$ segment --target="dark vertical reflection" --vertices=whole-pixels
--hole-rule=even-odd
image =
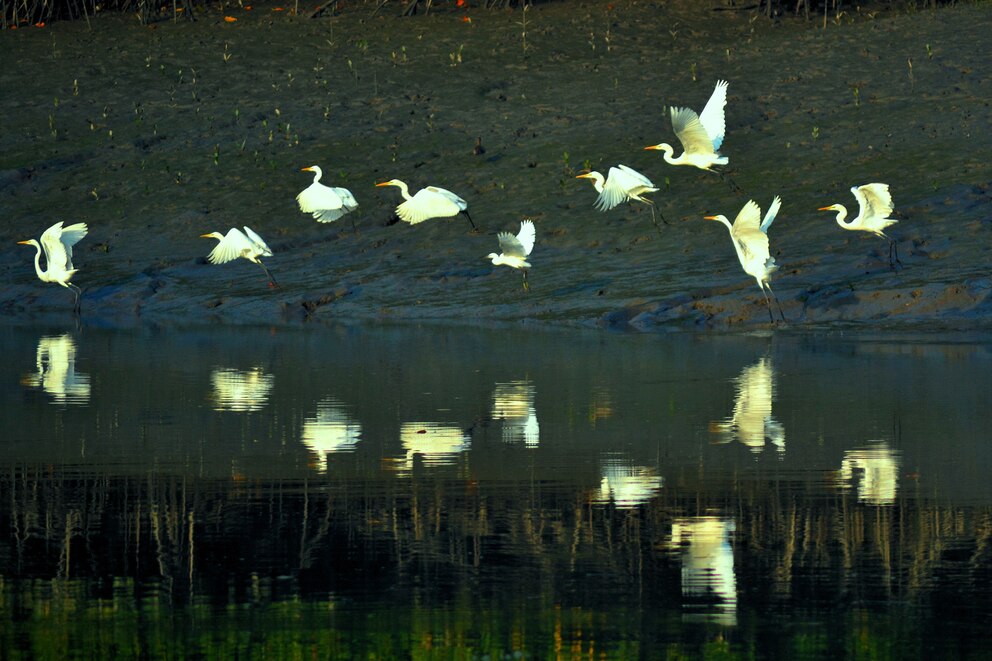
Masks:
[[[339,656],[487,655],[568,656],[746,655],[755,648],[784,658],[831,658],[854,655],[967,657],[989,648],[992,513],[988,343],[940,344],[868,338],[655,337],[386,327],[305,332],[199,331],[163,334],[86,331],[82,336],[4,329],[0,421],[7,437],[0,450],[0,615],[2,648],[32,656],[66,657],[83,648],[107,656],[262,656],[277,646]]]

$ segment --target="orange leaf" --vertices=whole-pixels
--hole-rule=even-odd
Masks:
[[[271,10],[274,11],[279,12],[284,11],[284,8],[282,7],[276,7]]]
[[[230,23],[236,22],[238,19],[234,17],[230,16],[225,16],[223,21]]]
[[[34,23],[35,27],[41,28],[45,27],[45,23],[43,22]]]
[[[253,7],[250,5],[246,5],[245,7],[244,5],[244,10],[249,11],[251,11]]]
[[[470,23],[472,22],[471,18],[467,16],[463,16],[462,19],[462,21],[466,23]]]
[[[459,7],[459,8],[464,6],[465,4],[465,0],[456,0],[456,6]]]

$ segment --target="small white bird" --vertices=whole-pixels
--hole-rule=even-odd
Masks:
[[[264,271],[269,279],[269,287],[277,286],[275,279],[259,258],[272,256],[272,252],[263,239],[246,225],[244,233],[236,228],[231,228],[226,236],[218,232],[200,235],[203,238],[213,238],[220,241],[209,254],[207,259],[214,264],[223,264],[240,257],[259,265]]]
[[[40,238],[41,243],[33,239],[17,242],[18,244],[31,245],[37,248],[34,263],[37,276],[41,281],[57,283],[75,292],[73,311],[79,313],[81,289],[70,282],[79,269],[74,268],[72,262],[72,247],[87,234],[88,230],[86,223],[77,223],[64,228],[62,220],[44,231]],[[40,266],[40,256],[44,248],[47,269],[43,271]]]
[[[527,278],[527,271],[531,266],[527,259],[535,244],[536,232],[533,222],[529,220],[522,220],[519,233],[515,236],[508,232],[499,232],[498,237],[501,250],[501,254],[491,253],[486,256],[495,265],[506,265],[521,270],[523,277],[523,284],[525,291],[529,291],[529,286]]]
[[[726,81],[720,80],[701,114],[697,115],[695,111],[688,108],[671,107],[670,112],[673,128],[684,149],[684,153],[677,158],[673,158],[674,150],[669,144],[665,143],[645,147],[646,150],[663,150],[665,161],[672,165],[689,165],[712,172],[712,165],[726,165],[730,160],[719,153],[725,134],[725,111],[728,85]]]
[[[313,181],[311,185],[298,194],[296,198],[302,212],[311,214],[318,222],[327,223],[335,221],[358,207],[357,201],[351,192],[345,188],[329,187],[319,183],[323,173],[319,166],[314,165],[301,170],[315,173]],[[356,228],[352,219],[353,230]]]
[[[477,229],[467,210],[468,203],[457,195],[445,189],[434,186],[428,186],[418,191],[415,195],[411,196],[407,184],[397,178],[388,181],[376,184],[377,187],[394,186],[399,188],[402,196],[406,201],[397,206],[396,212],[400,219],[410,224],[416,224],[432,218],[456,216],[460,213],[464,214],[469,221],[473,229]]]
[[[899,221],[887,216],[894,210],[888,184],[876,183],[852,187],[851,191],[859,202],[859,213],[857,217],[850,221],[845,222],[848,212],[844,205],[836,204],[819,208],[820,211],[837,211],[836,221],[843,229],[870,232],[880,237],[890,239],[889,252],[889,260],[890,266],[894,271],[896,262],[901,266],[895,240],[885,234],[884,229]]]
[[[595,206],[598,210],[607,211],[628,200],[636,200],[650,206],[652,214],[652,221],[660,232],[655,215],[655,205],[653,201],[643,197],[644,194],[659,190],[647,177],[622,163],[615,167],[609,167],[608,176],[604,179],[603,175],[596,171],[578,175],[576,178],[582,178],[591,179],[595,189],[599,194]],[[662,214],[662,220],[666,222]]]
[[[784,314],[776,296],[770,287],[769,276],[779,268],[774,259],[770,256],[769,241],[766,232],[774,220],[781,205],[781,199],[776,196],[762,221],[760,208],[756,202],[749,200],[740,212],[732,225],[724,215],[708,216],[703,218],[721,222],[728,228],[741,265],[746,273],[755,278],[765,298],[770,318],[774,322],[771,303],[766,292],[771,293],[778,307],[782,320],[785,321]]]

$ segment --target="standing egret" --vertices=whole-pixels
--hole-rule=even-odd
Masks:
[[[213,238],[220,241],[209,254],[207,259],[214,264],[222,264],[241,257],[260,266],[264,271],[269,279],[269,287],[277,286],[275,279],[259,258],[272,256],[272,252],[263,239],[246,225],[244,233],[236,228],[231,228],[226,236],[218,232],[200,235],[203,238]]]
[[[782,320],[785,321],[784,314],[776,296],[770,287],[769,276],[779,268],[769,251],[769,242],[766,231],[773,222],[781,204],[780,198],[776,196],[762,221],[760,207],[751,199],[745,204],[732,225],[724,215],[706,216],[705,219],[718,221],[724,224],[730,232],[738,258],[745,272],[755,278],[764,296],[768,309],[770,320],[774,322],[772,308],[766,291],[772,295],[778,307]]]
[[[670,107],[670,112],[673,128],[684,149],[684,153],[677,158],[673,158],[674,148],[666,143],[645,147],[646,150],[663,150],[665,161],[672,165],[691,165],[710,172],[713,165],[724,165],[729,162],[728,158],[719,154],[719,150],[725,135],[725,109],[728,86],[726,81],[720,80],[701,114],[697,115],[691,108]]]
[[[898,252],[895,240],[886,235],[883,230],[899,221],[888,216],[893,210],[892,198],[889,192],[889,185],[880,183],[873,183],[850,188],[859,203],[859,215],[851,221],[845,222],[848,213],[846,209],[841,203],[819,208],[820,211],[837,211],[836,221],[843,229],[865,231],[890,240],[889,249],[889,260],[890,266],[894,271],[896,262],[902,266],[898,256]]]
[[[531,264],[526,260],[535,245],[536,232],[533,222],[529,220],[522,220],[519,233],[515,236],[508,232],[499,232],[498,237],[501,250],[501,254],[491,253],[486,257],[495,265],[506,265],[522,271],[524,291],[529,291],[526,269],[530,268]]]
[[[62,220],[43,231],[39,242],[33,239],[17,242],[18,244],[31,245],[37,248],[34,263],[37,276],[42,282],[54,282],[72,290],[75,294],[73,312],[79,313],[81,289],[70,282],[78,270],[72,265],[72,247],[87,234],[88,230],[86,223],[77,223],[64,228]],[[47,269],[43,271],[40,266],[40,256],[44,248]]]
[[[641,196],[659,190],[647,177],[622,163],[616,167],[610,167],[607,178],[595,171],[579,175],[575,178],[582,178],[591,179],[595,189],[599,194],[594,207],[602,211],[607,211],[628,200],[636,200],[651,206],[652,220],[660,233],[660,228],[655,217],[655,202]],[[662,220],[667,223],[662,214]]]
[[[358,204],[352,193],[344,188],[329,187],[319,183],[322,176],[322,170],[318,165],[302,168],[301,171],[314,172],[314,178],[311,185],[298,194],[296,198],[302,212],[311,214],[318,222],[327,223],[334,221],[357,208]],[[354,220],[352,219],[353,230],[355,230]]]
[[[450,191],[434,186],[428,186],[418,191],[415,195],[411,196],[407,184],[399,179],[394,179],[376,184],[377,187],[394,186],[399,188],[402,196],[406,201],[397,206],[396,212],[400,219],[410,224],[416,224],[432,218],[443,217],[453,217],[462,212],[469,221],[473,229],[477,229],[467,210],[468,205],[466,201]]]

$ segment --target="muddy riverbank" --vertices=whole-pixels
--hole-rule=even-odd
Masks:
[[[206,14],[194,23],[160,22],[147,27],[120,15],[28,28],[0,33],[0,110],[6,122],[0,136],[0,260],[0,314],[13,323],[68,317],[72,293],[36,280],[30,247],[15,245],[59,220],[88,223],[91,232],[75,249],[85,318],[115,324],[158,322],[291,323],[345,319],[521,321],[659,329],[768,326],[765,304],[754,281],[741,271],[725,228],[701,219],[714,213],[733,217],[750,196],[764,208],[777,193],[784,207],[768,235],[780,268],[771,281],[792,325],[938,329],[986,327],[992,311],[992,170],[989,166],[992,80],[985,76],[989,4],[961,4],[931,12],[846,14],[815,24],[792,18],[774,21],[745,12],[701,12],[695,3],[547,3],[524,12],[444,8],[428,16],[401,18],[357,4],[330,18],[295,18],[265,2]],[[665,106],[702,107],[719,78],[730,81],[725,152],[742,196],[713,174],[668,165],[645,145],[674,140]],[[841,230],[819,207],[837,202],[856,208],[849,187],[874,181],[889,183],[900,222],[892,229],[905,269],[890,271],[886,241]],[[601,214],[588,181],[573,178],[585,168],[605,170],[619,162],[637,168],[663,189],[653,196],[669,223],[655,233],[647,207],[627,205]],[[391,220],[399,193],[373,184],[396,177],[416,188],[435,183],[467,198],[478,233],[459,217],[411,226]],[[203,260],[213,244],[198,235],[244,224],[262,234],[276,254],[266,261],[281,285],[270,289],[260,268],[242,260],[218,267]],[[327,183],[350,188],[360,203],[358,211],[335,224],[321,225],[297,210],[294,196],[312,180],[300,167],[322,165]],[[533,218],[538,232],[527,294],[518,273],[488,263],[498,231],[516,231],[522,218]]]

